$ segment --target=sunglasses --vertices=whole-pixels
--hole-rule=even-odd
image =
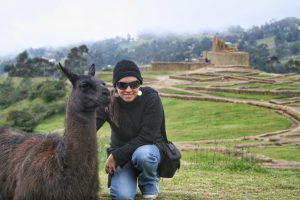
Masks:
[[[116,85],[118,89],[122,90],[126,90],[128,87],[128,85],[131,89],[135,89],[137,88],[141,85],[139,80],[136,80],[128,83],[122,82],[117,82]]]

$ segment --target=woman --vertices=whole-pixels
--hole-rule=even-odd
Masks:
[[[121,200],[126,199],[135,199],[137,184],[142,194],[145,199],[155,199],[159,192],[157,181],[158,183],[157,168],[161,159],[161,155],[159,146],[162,141],[161,129],[164,118],[163,107],[158,93],[153,89],[149,87],[141,87],[143,80],[139,68],[133,61],[127,60],[122,60],[116,64],[113,73],[113,83],[114,89],[112,93],[112,102],[106,110],[97,110],[97,130],[101,127],[106,120],[111,126],[111,134],[110,147],[108,150],[108,157],[106,161],[105,168],[106,172],[110,174],[110,192],[111,198]]]

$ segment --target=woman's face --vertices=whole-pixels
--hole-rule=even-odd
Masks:
[[[125,77],[119,80],[116,85],[116,88],[119,95],[125,102],[131,102],[138,96],[138,92],[140,87],[140,83],[138,79],[136,77],[132,76],[127,76],[129,77]]]

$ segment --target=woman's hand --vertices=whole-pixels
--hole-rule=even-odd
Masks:
[[[106,173],[113,174],[115,172],[116,168],[116,162],[112,154],[110,154],[106,161],[105,168]]]

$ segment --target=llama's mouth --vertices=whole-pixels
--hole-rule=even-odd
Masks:
[[[102,104],[107,105],[111,102],[111,96],[104,96],[106,97],[102,97],[99,102]]]

